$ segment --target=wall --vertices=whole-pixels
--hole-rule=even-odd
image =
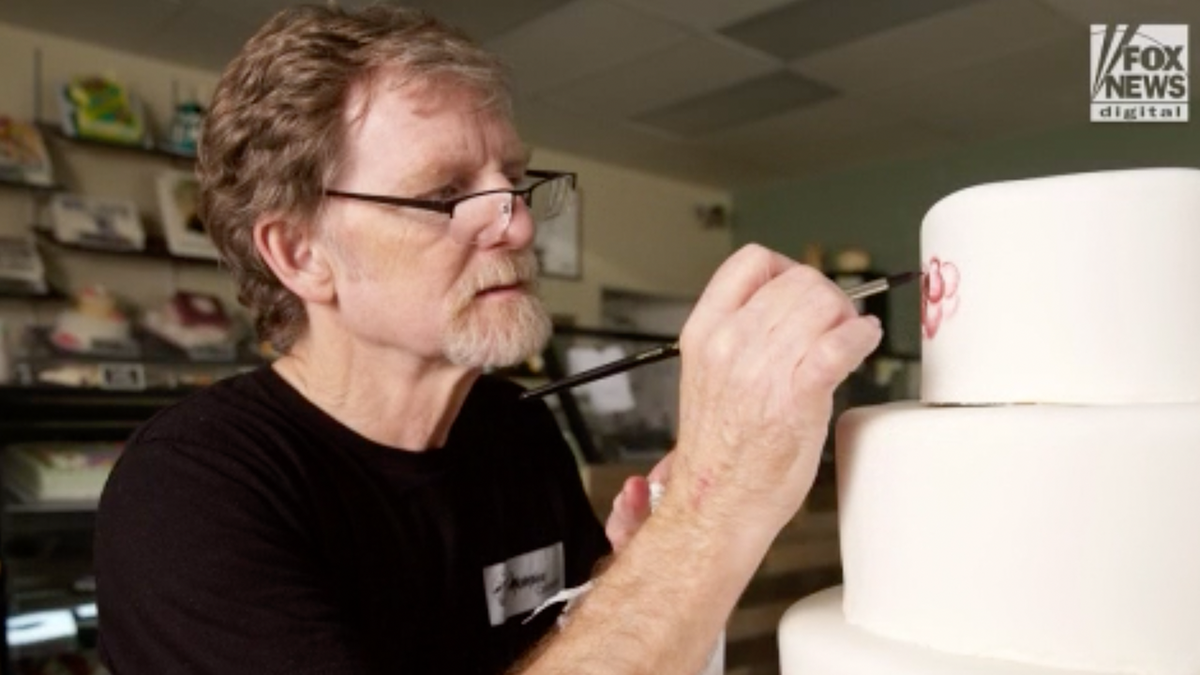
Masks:
[[[915,268],[919,263],[919,227],[925,213],[940,198],[960,188],[986,182],[1092,170],[1145,166],[1200,166],[1200,126],[1193,124],[1082,124],[1077,127],[978,145],[920,160],[870,166],[826,176],[737,191],[734,195],[735,211],[734,244],[756,241],[799,257],[808,243],[820,243],[830,252],[849,246],[865,247],[872,255],[877,268],[892,273]],[[893,292],[890,331],[895,348],[913,354],[920,350],[918,296],[915,287]]]
[[[730,250],[730,230],[703,230],[693,214],[696,204],[729,203],[728,193],[613,166],[546,149],[536,149],[534,165],[578,172],[583,202],[583,277],[579,280],[546,279],[542,288],[552,313],[571,315],[582,325],[599,323],[601,290],[607,287],[691,297],[698,295],[709,275]],[[174,65],[0,23],[0,111],[21,119],[55,120],[58,111],[51,86],[79,73],[107,73],[132,86],[145,101],[150,118],[157,128],[165,126],[177,97],[195,95],[206,101],[215,86],[217,74]],[[220,270],[200,265],[74,254],[63,256],[71,288],[100,281],[128,300],[146,307],[160,302],[177,287],[207,290],[234,302],[232,285]],[[71,148],[56,166],[59,180],[75,191],[134,199],[151,229],[158,210],[152,184],[157,171],[190,166],[128,153]],[[30,223],[40,219],[36,199],[22,191],[0,188],[0,234],[24,233]],[[7,318],[9,324],[50,321],[60,306],[0,299],[0,319]],[[41,49],[43,87],[35,96],[34,49]]]
[[[537,150],[532,161],[535,166],[579,172],[583,209],[583,282],[546,279],[542,284],[543,295],[553,311],[573,314],[581,324],[599,325],[602,288],[624,289],[677,298],[697,298],[709,277],[731,250],[731,229],[703,229],[693,212],[697,205],[730,202],[723,192],[547,150]]]

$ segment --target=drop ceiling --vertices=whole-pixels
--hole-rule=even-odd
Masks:
[[[924,156],[962,146],[1087,123],[1088,34],[1090,23],[1200,23],[1200,0],[416,0],[410,2],[459,25],[505,59],[514,71],[519,126],[529,143],[687,180],[729,188],[810,176],[863,164]],[[287,3],[280,0],[2,0],[0,21],[218,72],[260,23]],[[341,0],[346,8],[366,4],[361,0]],[[1198,44],[1191,51],[1193,66],[1200,62]]]

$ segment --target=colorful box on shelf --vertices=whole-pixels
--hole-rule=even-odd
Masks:
[[[44,265],[34,240],[30,237],[0,236],[0,295],[46,295],[49,291]]]
[[[143,107],[140,101],[123,86],[112,79],[101,76],[80,76],[62,86],[59,91],[63,131],[69,136],[122,145],[152,147],[152,140],[147,128]]]
[[[191,361],[234,361],[237,357],[237,346],[241,335],[237,324],[225,311],[221,300],[215,295],[196,292],[179,291],[173,294],[162,306],[147,310],[142,316],[142,328],[185,353]]]
[[[69,194],[56,194],[51,198],[50,209],[51,227],[54,238],[61,243],[90,248],[126,251],[143,251],[146,245],[146,237],[136,205],[130,200]]]
[[[36,126],[0,114],[0,178],[30,185],[49,187],[53,185],[54,178],[51,160],[40,132]]]
[[[168,136],[162,146],[163,150],[184,157],[194,158],[197,154],[199,137],[206,111],[202,105],[194,101],[187,101],[176,106],[170,125]]]
[[[105,442],[74,443],[58,442],[31,442],[10,445],[4,448],[2,463],[5,489],[24,502],[72,502],[97,500],[111,469],[123,449],[121,443]]]
[[[48,336],[54,347],[67,353],[92,355],[115,358],[137,358],[142,352],[132,333],[132,324],[113,296],[101,286],[90,286],[80,291],[76,297],[75,305],[59,312]]]

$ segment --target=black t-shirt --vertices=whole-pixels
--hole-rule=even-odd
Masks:
[[[610,547],[583,491],[573,457],[545,404],[517,401],[518,385],[484,376],[473,386],[443,448],[412,453],[372,443],[320,411],[268,367],[217,384],[156,415],[133,435],[106,486],[97,518],[96,555],[101,655],[115,675],[211,674],[216,675],[500,674],[554,625],[558,606],[527,621],[531,608],[559,589],[583,584]]]

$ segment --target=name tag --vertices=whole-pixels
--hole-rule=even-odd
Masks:
[[[500,625],[513,616],[533,610],[564,588],[565,568],[563,546],[560,542],[544,548],[518,555],[503,562],[486,567],[482,573],[490,623],[493,627]]]

